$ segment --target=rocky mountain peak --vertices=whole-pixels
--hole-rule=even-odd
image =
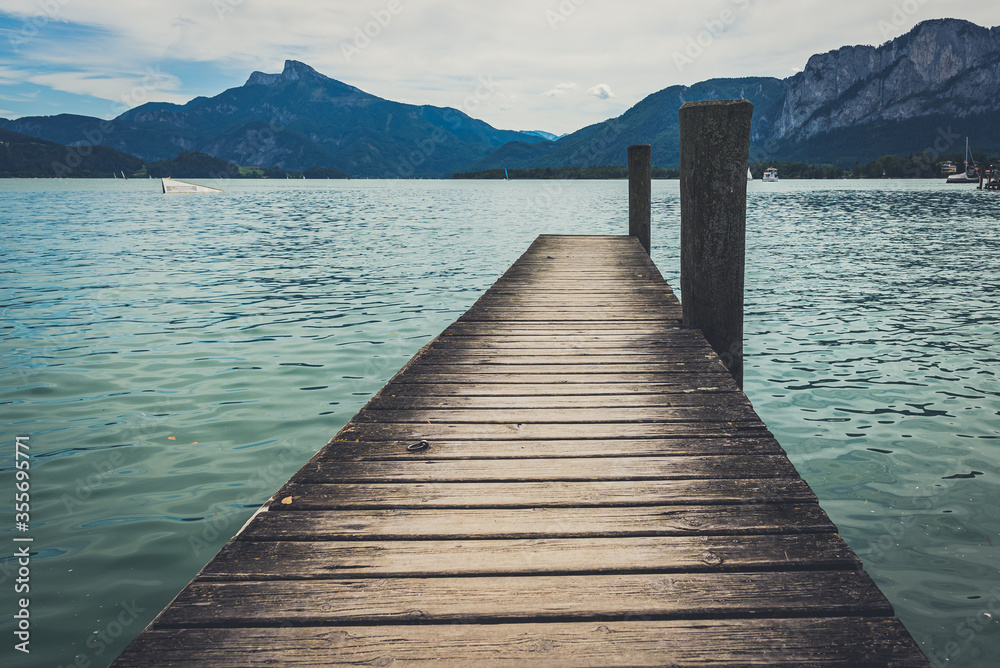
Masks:
[[[321,74],[313,68],[306,64],[299,61],[291,60],[286,60],[282,74],[283,80],[308,80],[312,79],[321,80],[331,80],[326,76]]]
[[[1000,88],[992,74],[1000,62],[1000,31],[979,26],[963,20],[935,19],[921,22],[907,34],[878,46],[848,46],[811,57],[804,70],[788,80],[788,91],[781,116],[776,126],[778,136],[801,140],[823,132],[881,120],[896,120],[940,113],[961,116],[1000,109],[996,101]]]
[[[272,74],[256,71],[251,74],[244,86],[261,85],[272,85],[276,83],[288,81],[302,81],[333,82],[334,80],[320,73],[307,64],[294,60],[286,60],[281,74]]]

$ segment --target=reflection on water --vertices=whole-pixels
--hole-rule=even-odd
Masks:
[[[0,404],[4,413],[4,443],[28,433],[33,449],[33,608],[39,665],[70,664],[75,655],[106,665],[268,497],[366,401],[420,346],[463,312],[540,233],[618,234],[626,231],[627,190],[625,182],[465,182],[389,181],[233,183],[218,197],[162,197],[151,182],[11,181],[0,183],[3,226],[0,343]],[[1000,650],[994,611],[1000,609],[998,473],[1000,250],[996,195],[931,183],[881,182],[784,183],[749,186],[746,388],[756,407],[914,635],[932,657],[949,658],[948,665],[986,665]],[[670,283],[677,286],[677,182],[655,182],[653,257]],[[0,454],[6,482],[13,461],[9,447]],[[10,560],[0,565],[0,579],[10,584]]]

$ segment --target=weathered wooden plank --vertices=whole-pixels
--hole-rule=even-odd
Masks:
[[[317,581],[219,582],[195,580],[158,619],[159,628],[213,625],[230,626],[292,625],[461,622],[470,623],[499,623],[519,621],[616,621],[646,617],[660,619],[729,617],[830,616],[891,616],[892,608],[863,571],[793,571],[789,572],[593,575],[424,578],[349,578]]]
[[[530,256],[516,263],[502,276],[501,280],[521,274],[536,276],[551,274],[592,275],[596,277],[622,277],[635,280],[642,279],[650,280],[654,275],[654,269],[651,264],[642,262],[640,258],[609,255],[602,256],[598,254],[588,255],[588,263],[585,265],[570,258]]]
[[[504,408],[502,399],[497,398],[498,407],[491,409],[449,409],[445,408],[401,409],[364,408],[353,419],[359,423],[371,422],[400,423],[414,422],[419,423],[433,422],[455,424],[474,423],[484,425],[495,424],[508,425],[514,423],[570,423],[578,426],[593,423],[608,423],[621,422],[636,425],[652,422],[658,423],[675,422],[726,422],[749,421],[756,423],[759,419],[750,407],[723,405],[719,406],[684,406],[606,407],[598,409],[592,407],[572,408]]]
[[[677,303],[662,290],[662,284],[657,284],[655,278],[641,273],[643,269],[611,268],[601,271],[588,272],[548,268],[537,266],[524,268],[503,278],[496,284],[502,288],[509,288],[533,285],[538,290],[547,287],[555,289],[557,293],[567,292],[584,285],[593,285],[597,294],[606,293],[617,288],[623,296],[643,296],[653,294],[664,294],[663,306],[668,309]]]
[[[507,384],[548,384],[552,385],[569,384],[601,384],[617,386],[635,384],[670,384],[680,391],[691,390],[738,389],[730,373],[720,371],[721,365],[710,369],[680,372],[675,374],[655,373],[543,373],[513,373],[496,371],[486,374],[477,373],[477,369],[464,368],[454,372],[447,372],[436,369],[425,370],[418,367],[411,367],[403,374],[393,379],[392,383]]]
[[[700,365],[717,358],[705,349],[689,349],[668,355],[629,353],[608,355],[604,353],[592,354],[579,354],[572,352],[549,355],[533,354],[510,354],[506,351],[495,353],[478,353],[470,351],[438,350],[431,348],[422,355],[420,360],[422,364],[473,365],[508,365],[518,367],[529,365],[543,365],[558,368],[564,365],[593,365],[596,371],[606,367],[627,364],[656,368],[660,365]]]
[[[321,463],[328,466],[339,460],[410,460],[430,457],[436,459],[504,459],[596,457],[622,457],[732,455],[769,455],[782,454],[783,450],[772,436],[756,437],[648,439],[506,440],[441,440],[429,441],[426,450],[414,451],[406,449],[413,441],[353,441],[333,440],[308,466]]]
[[[457,321],[451,325],[442,333],[441,337],[458,336],[479,336],[490,335],[498,338],[520,336],[542,336],[546,337],[579,338],[607,335],[620,335],[624,332],[628,332],[630,336],[668,336],[675,331],[697,332],[697,330],[681,330],[679,317],[675,323],[647,323],[639,322],[629,323],[627,328],[618,323],[602,322],[577,323],[571,322],[550,323],[538,322],[491,322]]]
[[[557,279],[551,276],[545,284],[540,284],[528,278],[517,280],[510,280],[494,285],[497,296],[509,295],[513,297],[536,298],[540,300],[551,295],[554,299],[614,296],[625,298],[654,298],[658,300],[657,308],[667,308],[671,314],[679,303],[669,288],[663,288],[652,283],[635,285],[623,288],[623,281],[619,279],[603,282],[592,277],[582,277]]]
[[[539,336],[536,342],[526,341],[531,335],[515,334],[494,337],[486,342],[478,334],[470,336],[442,336],[427,346],[421,355],[421,360],[481,358],[485,360],[496,359],[495,363],[522,364],[566,364],[573,355],[581,357],[578,363],[613,364],[627,363],[626,357],[637,356],[640,363],[669,363],[707,360],[712,350],[703,346],[690,345],[673,347],[654,344],[633,345],[625,341],[616,346],[592,346],[589,340],[576,340],[570,336]],[[540,358],[534,361],[520,358]],[[499,361],[507,358],[512,358],[507,361]]]
[[[514,539],[637,536],[722,535],[835,532],[836,528],[817,504],[740,504],[713,506],[666,506],[644,507],[496,509],[400,509],[394,510],[275,512],[261,513],[240,535],[241,540],[397,540],[408,539],[463,540],[473,538]]]
[[[433,350],[497,352],[501,351],[511,354],[529,353],[549,355],[559,354],[564,351],[576,352],[587,355],[594,354],[620,355],[645,354],[665,355],[677,350],[709,350],[705,343],[692,340],[678,340],[672,343],[650,338],[619,338],[615,339],[592,337],[587,338],[562,336],[528,335],[486,336],[478,334],[465,336],[453,335],[440,337],[431,343],[429,348]]]
[[[749,400],[739,392],[725,393],[682,393],[585,394],[529,395],[514,394],[508,395],[468,395],[455,392],[443,395],[435,394],[426,385],[388,385],[388,390],[381,392],[367,404],[366,410],[435,410],[450,409],[455,410],[476,409],[480,410],[499,409],[507,410],[522,409],[546,410],[579,408],[590,409],[625,408],[658,408],[711,409],[715,411],[752,410]]]
[[[489,460],[484,459],[466,460],[438,459],[417,456],[409,460],[369,461],[317,460],[316,466],[306,465],[295,478],[298,483],[360,482],[525,482],[555,480],[567,481],[608,480],[653,480],[719,478],[793,477],[797,473],[785,455],[719,455],[698,457],[552,458]]]
[[[660,422],[638,423],[621,422],[580,424],[538,423],[523,422],[486,424],[435,422],[429,418],[424,422],[395,423],[351,421],[337,434],[337,439],[366,441],[463,439],[504,440],[518,439],[535,440],[646,438],[757,436],[766,429],[763,423],[749,420],[738,422]]]
[[[387,666],[391,665],[516,668],[542,665],[554,668],[614,666],[619,667],[675,666],[679,668],[863,668],[926,668],[927,662],[909,639],[906,631],[896,619],[881,617],[819,617],[784,619],[646,620],[636,618],[598,623],[442,624],[429,628],[423,625],[316,627],[280,627],[155,629],[149,632],[144,648],[130,647],[115,664],[116,668],[145,668],[153,663],[186,668],[254,668],[277,665],[298,668],[319,668],[332,665]],[[845,640],[864,638],[863,644]]]
[[[542,311],[534,308],[499,307],[493,308],[472,309],[460,318],[480,322],[510,321],[527,322],[572,323],[576,324],[602,321],[624,326],[630,323],[624,321],[642,323],[661,323],[675,324],[678,318],[662,313],[645,314],[631,311],[581,308],[576,310],[568,309],[546,309]]]
[[[624,292],[610,289],[604,292],[597,290],[578,291],[568,290],[526,290],[521,286],[512,285],[506,288],[497,286],[475,302],[476,306],[516,304],[523,305],[529,304],[538,306],[585,305],[614,308],[642,306],[660,309],[670,309],[674,305],[667,300],[668,290],[648,290]]]
[[[333,541],[235,541],[228,544],[202,571],[199,578],[250,580],[376,577],[396,578],[585,573],[693,572],[710,571],[860,569],[860,561],[838,535],[830,533],[807,534],[662,536],[571,539],[567,538],[373,541],[369,540]]]
[[[624,301],[616,298],[613,304],[607,302],[613,300],[598,300],[566,297],[544,298],[540,296],[536,300],[525,297],[493,298],[487,301],[480,301],[470,308],[469,319],[473,319],[478,312],[491,312],[501,310],[514,310],[527,309],[540,310],[546,313],[572,314],[581,316],[585,320],[595,320],[593,314],[599,311],[632,321],[665,320],[675,317],[677,309],[671,310],[663,309],[659,299],[635,299]]]
[[[379,397],[398,395],[430,397],[480,398],[499,397],[528,400],[542,397],[553,400],[563,397],[597,397],[619,402],[633,401],[656,401],[658,396],[667,402],[678,402],[680,397],[689,397],[688,401],[694,402],[705,393],[738,393],[734,385],[730,387],[700,387],[696,389],[689,389],[690,383],[633,383],[622,385],[610,383],[427,383],[406,383],[404,377],[389,383],[378,393]],[[745,400],[742,395],[735,398],[739,401]]]
[[[703,373],[720,374],[719,368],[725,369],[717,359],[706,358],[686,361],[638,363],[575,364],[571,363],[519,364],[483,363],[479,364],[441,363],[419,360],[409,368],[407,372],[429,374],[457,374],[474,372],[482,377],[497,374],[528,376],[582,375],[587,376],[597,376],[606,374],[621,375],[645,376],[674,373],[695,374]]]
[[[295,477],[279,492],[269,507],[280,510],[341,509],[462,508],[515,508],[635,506],[778,503],[816,502],[816,497],[800,478],[720,479],[641,481],[533,482],[509,483],[433,483],[299,484]]]
[[[550,349],[506,348],[459,348],[431,346],[423,356],[423,360],[456,364],[544,364],[548,363],[559,364],[573,363],[580,364],[660,363],[666,361],[675,362],[702,361],[708,353],[706,349],[693,347],[658,350],[647,348],[629,347],[587,349],[579,348]]]
[[[606,262],[598,255],[588,256],[588,266],[570,262],[561,262],[558,258],[548,257],[543,259],[526,257],[514,264],[498,279],[497,284],[503,285],[511,281],[522,280],[532,280],[536,285],[566,277],[574,278],[579,277],[587,278],[597,282],[619,281],[620,285],[630,287],[650,285],[664,285],[658,281],[662,279],[655,267],[636,258],[609,257]]]

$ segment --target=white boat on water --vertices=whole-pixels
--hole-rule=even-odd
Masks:
[[[223,190],[176,180],[169,178],[162,178],[161,181],[163,192],[164,194],[185,193],[196,193],[223,192]]]
[[[946,178],[946,183],[951,184],[960,184],[979,183],[979,176],[978,169],[973,157],[970,161],[969,141],[967,136],[965,156],[965,163],[966,169],[962,172],[952,174]]]
[[[779,181],[777,168],[771,167],[766,169],[763,175],[763,182],[775,182]]]
[[[754,178],[752,172],[748,166],[747,175],[747,180],[750,181],[754,180]]]

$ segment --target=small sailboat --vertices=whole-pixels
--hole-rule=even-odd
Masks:
[[[748,166],[747,173],[747,180],[750,181],[754,180],[754,178],[751,170]]]
[[[777,168],[771,167],[766,169],[763,175],[763,182],[775,182],[779,181]]]
[[[960,184],[979,183],[979,178],[978,167],[975,163],[974,158],[970,159],[969,140],[967,136],[965,156],[965,164],[966,168],[964,172],[954,173],[946,178],[946,183],[951,184]]]
[[[509,177],[508,172],[506,167],[504,168],[505,180],[509,180]]]
[[[223,192],[223,190],[176,180],[171,178],[162,178],[161,183],[164,194],[187,193],[198,193]]]

